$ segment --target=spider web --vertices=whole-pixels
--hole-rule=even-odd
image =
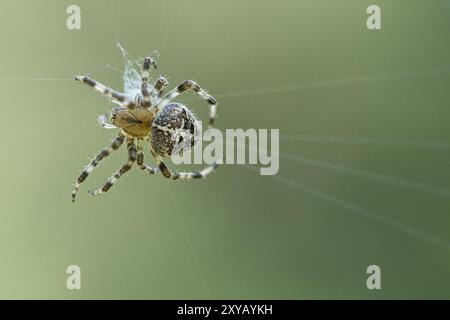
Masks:
[[[123,58],[123,64],[124,66],[122,78],[123,80],[123,89],[126,96],[130,99],[134,99],[137,95],[141,93],[141,76],[140,72],[141,66],[143,62],[143,58],[135,59],[125,50],[121,43],[117,41],[117,45]],[[151,56],[157,58],[158,56],[157,50],[152,52]],[[153,86],[149,84],[147,87],[150,92],[153,88]],[[153,78],[149,78],[149,82],[152,83]]]
[[[256,95],[271,94],[278,94],[288,92],[297,92],[302,90],[317,89],[332,87],[339,87],[349,85],[373,83],[394,80],[404,80],[425,77],[430,77],[446,75],[449,73],[449,66],[441,66],[436,68],[419,70],[403,71],[395,73],[386,73],[374,75],[326,80],[318,82],[298,83],[291,84],[266,88],[256,88],[245,90],[233,90],[215,96],[224,99],[234,99]],[[431,238],[426,234],[419,230],[413,230],[403,223],[399,223],[381,218],[371,212],[365,210],[341,199],[302,185],[295,181],[282,177],[274,176],[274,179],[283,184],[300,190],[353,212],[397,229],[403,230],[411,235],[439,246],[449,248],[448,242]],[[115,69],[109,64],[100,66],[87,74],[92,74],[106,67],[114,70],[123,72],[122,76],[125,94],[134,99],[135,95],[140,92],[140,62],[143,59],[133,59],[117,40],[117,45],[123,57],[124,70]],[[35,131],[44,127],[86,104],[93,97],[82,103],[78,103],[70,109],[64,111],[42,124],[32,128],[18,136],[14,137],[14,142]],[[49,77],[0,76],[0,80],[29,81],[34,81],[38,82],[47,81],[70,82],[74,80],[70,77],[65,78]],[[403,141],[395,140],[398,145],[410,145],[413,140]],[[359,139],[357,143],[366,144],[370,144],[369,141]],[[32,168],[38,161],[32,161],[27,169]],[[166,31],[163,46],[165,46],[168,39]],[[428,141],[422,139],[421,144],[428,146]],[[327,137],[337,144],[336,137]],[[66,197],[61,197],[60,201],[67,201]],[[391,140],[383,140],[383,142],[391,143]],[[358,173],[361,171],[348,171],[351,173]],[[43,154],[39,159],[42,159],[47,155]],[[341,171],[343,167],[338,167]],[[310,161],[307,163],[314,163]]]

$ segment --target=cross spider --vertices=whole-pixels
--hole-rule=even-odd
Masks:
[[[128,161],[105,182],[102,187],[94,191],[88,191],[93,195],[97,195],[107,192],[136,162],[141,169],[151,174],[161,171],[164,177],[173,180],[188,180],[200,178],[205,178],[219,165],[215,162],[199,171],[185,172],[171,171],[163,161],[163,157],[170,157],[177,142],[173,139],[172,135],[180,130],[184,130],[191,133],[198,129],[199,124],[194,115],[185,105],[171,101],[190,88],[209,104],[209,127],[213,127],[217,104],[214,98],[192,80],[186,80],[163,96],[164,89],[168,84],[167,80],[162,76],[158,78],[153,86],[148,85],[150,69],[152,65],[156,70],[156,62],[150,57],[145,57],[142,66],[140,76],[129,60],[124,74],[125,86],[125,93],[118,92],[86,76],[76,76],[75,80],[80,81],[93,88],[119,106],[113,108],[111,114],[111,124],[106,122],[105,118],[99,118],[104,128],[112,129],[119,128],[119,132],[108,147],[103,149],[82,171],[77,179],[72,192],[72,202],[75,201],[76,194],[80,186],[103,159],[119,148],[126,141],[128,152]],[[143,152],[144,140],[149,143],[150,151],[156,162],[157,168],[145,164]],[[189,142],[190,146],[194,145],[196,139],[192,138]],[[125,50],[120,47],[125,58],[127,58]]]

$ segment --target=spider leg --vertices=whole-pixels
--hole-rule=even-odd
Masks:
[[[85,181],[88,176],[95,168],[99,163],[101,161],[110,154],[121,146],[124,141],[125,137],[122,133],[119,133],[114,139],[109,147],[104,149],[83,169],[81,173],[77,179],[72,192],[72,202],[76,202],[75,201],[76,194],[81,184]]]
[[[148,83],[150,72],[150,67],[153,66],[156,70],[156,64],[154,60],[150,57],[149,56],[144,58],[143,67],[142,65],[141,82],[141,90],[143,98],[142,106],[146,107],[150,107],[151,106],[151,102],[150,93],[148,90]]]
[[[138,139],[137,144],[137,163],[142,170],[146,171],[150,174],[154,174],[160,171],[158,167],[155,168],[144,163],[143,143],[144,143],[143,139]]]
[[[131,101],[122,93],[118,92],[113,89],[102,84],[87,76],[76,76],[74,80],[80,81],[93,88],[105,96],[109,99],[114,102],[115,101],[119,102],[123,106],[132,109],[136,107],[135,102]]]
[[[103,114],[98,116],[98,122],[103,128],[108,129],[117,129],[118,127],[110,123],[109,124],[107,120],[107,115]]]
[[[161,156],[155,154],[151,148],[150,149],[152,154],[159,168],[162,173],[167,179],[174,180],[188,180],[206,178],[210,174],[218,167],[218,163],[215,161],[210,165],[206,167],[201,170],[196,170],[189,172],[183,172],[171,171],[163,161]]]
[[[160,76],[155,83],[152,90],[150,94],[151,94],[152,98],[154,98],[158,100],[160,99],[164,91],[164,88],[168,85],[168,81],[167,80],[164,76]]]
[[[95,196],[106,192],[113,186],[115,182],[119,179],[127,172],[128,172],[136,161],[137,157],[137,153],[136,146],[134,142],[134,138],[129,137],[127,140],[128,158],[128,162],[121,167],[113,176],[109,177],[102,187],[94,191],[89,191],[90,194]]]
[[[184,92],[190,89],[194,91],[208,103],[210,107],[209,114],[209,127],[213,126],[216,115],[217,108],[217,104],[216,100],[203,89],[195,82],[191,80],[186,80],[175,88],[167,93],[162,99],[159,104],[157,108],[162,108],[168,103]]]

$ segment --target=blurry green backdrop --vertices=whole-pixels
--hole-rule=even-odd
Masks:
[[[450,298],[450,130],[449,126],[450,70],[450,1],[403,0],[399,1],[373,0],[239,1],[235,0],[145,1],[7,1],[0,3],[0,87],[2,106],[0,133],[2,138],[0,195],[0,298],[56,298],[60,299],[121,298],[147,299],[180,298],[283,298],[290,299],[321,298]],[[115,45],[118,39],[135,58],[158,49],[158,72],[167,75],[172,86],[185,79],[194,78],[219,100],[218,128],[280,128],[280,171],[278,176],[259,176],[256,166],[222,166],[208,180],[189,183],[169,183],[161,175],[148,176],[135,167],[110,193],[94,198],[85,191],[100,186],[127,158],[123,148],[102,163],[81,188],[76,204],[69,202],[72,186],[80,170],[114,135],[96,124],[96,116],[109,111],[112,105],[98,94],[72,80],[74,75],[90,73],[98,80],[121,90],[122,59]],[[374,263],[382,267],[382,290],[369,291],[366,287],[366,267]],[[67,265],[78,264],[82,271],[82,290],[66,290]],[[367,5],[379,4],[382,15],[382,30],[367,30]],[[66,8],[73,3],[81,7],[81,30],[66,29]],[[208,111],[204,103],[189,96],[189,105],[205,120]]]

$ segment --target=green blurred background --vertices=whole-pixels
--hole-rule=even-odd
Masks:
[[[450,70],[450,1],[324,0],[239,1],[235,0],[145,1],[7,1],[0,4],[2,126],[0,234],[0,298],[53,298],[62,299],[121,298],[140,299],[197,298],[309,299],[450,298],[450,130],[449,126]],[[158,71],[168,76],[172,86],[187,78],[194,78],[219,100],[218,128],[280,128],[280,175],[261,177],[255,167],[224,165],[208,180],[189,183],[169,183],[161,176],[147,176],[136,167],[105,196],[93,198],[85,191],[99,186],[127,159],[124,148],[103,162],[81,188],[76,204],[69,202],[72,185],[88,158],[108,144],[114,133],[101,128],[95,121],[98,114],[109,112],[112,105],[96,93],[71,80],[74,75],[89,73],[99,81],[121,89],[122,60],[115,42],[119,39],[132,56],[139,57],[157,49],[160,53]],[[369,291],[366,287],[366,267],[374,263],[382,267],[382,290]],[[66,290],[66,266],[78,264],[82,271],[82,290]],[[382,30],[371,31],[366,28],[367,5],[379,4],[382,14]],[[66,29],[66,7],[72,4],[81,6],[82,30]],[[189,104],[205,120],[208,111],[203,102],[189,97]]]

